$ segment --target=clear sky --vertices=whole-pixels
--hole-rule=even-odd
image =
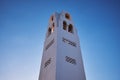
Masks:
[[[63,10],[68,11],[71,15],[74,22],[75,27],[77,28],[80,41],[85,70],[87,80],[120,80],[120,1],[118,0],[36,0],[38,1],[32,0],[18,0],[20,1],[14,0],[16,1],[10,0],[0,0],[0,80],[37,80],[38,78],[41,61],[42,52],[44,39],[48,24],[48,21],[52,13],[56,12],[60,12]]]

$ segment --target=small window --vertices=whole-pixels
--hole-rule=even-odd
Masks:
[[[46,47],[45,49],[47,50],[54,42],[54,39],[51,41],[50,42]]]
[[[67,25],[66,21],[63,21],[63,29],[66,30],[67,30]]]
[[[68,27],[68,32],[73,33],[73,27],[71,23]]]
[[[49,26],[48,31],[48,38],[51,33],[51,28]]]
[[[66,61],[72,64],[76,65],[76,60],[70,57],[66,56],[65,59]]]
[[[73,46],[76,47],[76,43],[69,40],[65,38],[61,39],[63,40],[63,42]]]
[[[51,58],[48,58],[50,59],[46,61],[44,65],[44,68],[48,66],[51,62]]]
[[[54,22],[52,25],[52,32],[54,32]]]
[[[70,20],[70,16],[67,12],[65,15],[65,18]]]
[[[54,19],[54,16],[51,16],[51,21],[55,20]]]

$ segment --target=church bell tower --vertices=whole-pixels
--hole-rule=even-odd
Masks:
[[[79,39],[76,28],[75,28],[70,15],[68,12],[62,11],[64,12],[59,13],[55,12],[55,13],[51,15],[48,26],[45,40],[44,44],[43,53],[41,64],[40,72],[38,80],[86,80],[84,69],[81,53]]]

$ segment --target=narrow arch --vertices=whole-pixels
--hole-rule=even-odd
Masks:
[[[48,38],[50,36],[51,32],[51,28],[49,26],[48,31]]]
[[[68,27],[68,32],[73,33],[73,25],[71,23]]]
[[[66,30],[67,30],[67,25],[66,21],[63,21],[63,29]]]
[[[54,32],[55,26],[53,22],[52,27],[52,32]]]
[[[51,19],[49,20],[53,21],[54,20],[54,16],[51,16]]]

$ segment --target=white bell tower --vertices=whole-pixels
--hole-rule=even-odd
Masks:
[[[46,35],[46,38],[44,44],[43,54],[42,58],[41,67],[40,71],[39,78],[38,80],[86,80],[84,69],[81,53],[79,42],[79,37],[78,37],[76,28],[75,28],[70,15],[68,12],[62,11],[64,12],[58,13],[54,13],[50,18],[48,27]]]

